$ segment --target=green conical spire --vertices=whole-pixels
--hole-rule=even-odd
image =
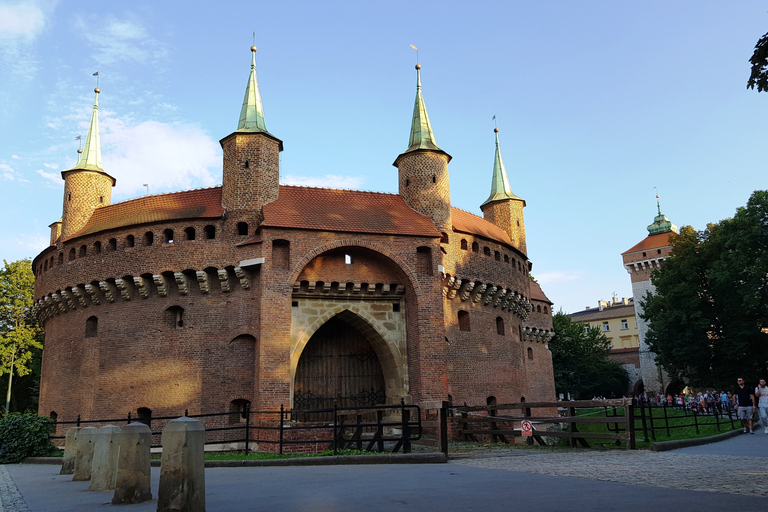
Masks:
[[[242,107],[237,132],[259,132],[268,133],[266,128],[261,98],[256,75],[256,71],[255,54],[257,50],[256,46],[251,46],[252,56],[251,70]]]
[[[92,115],[89,127],[87,133],[82,153],[80,155],[77,163],[73,169],[78,169],[99,171],[103,172],[101,154],[98,124],[98,97],[100,89],[94,89],[95,97]]]
[[[498,133],[498,128],[495,128],[496,147],[490,196],[481,206],[497,200],[511,199],[522,200],[521,198],[512,193],[509,183],[508,178],[500,149]]]
[[[679,233],[678,227],[674,224],[661,212],[659,198],[659,194],[656,195],[657,203],[657,209],[658,215],[654,218],[654,222],[646,228],[648,229],[649,235],[655,235],[670,232]]]
[[[421,67],[418,63],[416,66],[417,74],[417,92],[414,107],[410,137],[409,146],[405,153],[421,149],[425,149],[441,151],[436,143],[422,95],[421,89],[420,72]]]

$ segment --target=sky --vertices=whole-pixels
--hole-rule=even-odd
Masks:
[[[218,141],[236,129],[249,71],[254,29],[258,77],[268,131],[285,142],[281,160],[281,183],[397,193],[397,170],[391,163],[407,148],[415,91],[416,45],[422,70],[423,94],[438,145],[453,157],[449,167],[452,205],[476,214],[490,192],[494,150],[494,114],[512,191],[526,200],[525,218],[531,271],[557,309],[572,313],[613,297],[631,297],[631,283],[620,254],[644,238],[656,212],[656,191],[663,211],[675,224],[704,229],[708,223],[731,217],[755,189],[766,189],[768,94],[746,89],[753,46],[768,29],[768,3],[756,1],[564,1],[532,2],[506,1],[268,2],[130,1],[0,1],[0,216],[0,258],[10,261],[37,255],[49,244],[49,224],[61,217],[63,193],[62,171],[76,164],[77,135],[85,136],[93,104],[94,72],[99,72],[100,129],[104,170],[117,179],[112,203],[143,195],[213,186],[221,183],[222,153]]]

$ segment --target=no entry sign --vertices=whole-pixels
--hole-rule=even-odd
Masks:
[[[525,420],[521,422],[522,435],[525,436],[532,436],[532,425],[530,421],[526,420]]]

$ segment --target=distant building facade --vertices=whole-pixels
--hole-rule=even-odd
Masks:
[[[651,274],[653,270],[660,268],[663,262],[671,253],[671,240],[679,231],[677,226],[670,221],[661,211],[657,196],[657,209],[658,213],[652,224],[647,227],[649,235],[637,244],[622,254],[624,266],[631,278],[638,334],[640,368],[642,376],[642,384],[645,391],[649,392],[668,393],[670,384],[669,378],[662,368],[656,365],[655,354],[650,349],[646,341],[648,329],[648,324],[642,317],[642,301],[647,293],[655,294],[655,288],[651,281]]]
[[[625,298],[619,300],[615,297],[610,301],[599,300],[597,308],[588,307],[584,310],[569,315],[573,322],[579,322],[598,329],[605,335],[611,345],[610,359],[621,363],[627,371],[630,378],[629,391],[635,394],[639,393],[642,385],[642,378],[639,351],[639,340],[634,300]]]

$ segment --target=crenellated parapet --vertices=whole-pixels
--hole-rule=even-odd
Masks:
[[[239,285],[240,289],[249,289],[251,285],[251,276],[249,271],[240,267],[228,267],[223,269],[209,269],[205,270],[134,276],[125,276],[118,278],[111,278],[86,284],[79,284],[52,292],[40,298],[32,308],[33,313],[42,325],[52,317],[92,306],[97,306],[135,299],[147,299],[151,296],[167,297],[173,294],[186,295],[190,293],[190,283],[197,281],[201,293],[211,293],[211,278],[214,277],[220,284],[219,290],[224,293],[230,292]]]
[[[504,286],[485,283],[470,279],[465,279],[455,276],[446,275],[442,283],[442,292],[444,297],[449,300],[454,300],[458,297],[461,302],[470,302],[487,307],[508,311],[525,320],[533,310],[533,306],[529,299],[517,291]]]
[[[405,294],[405,289],[404,285],[393,283],[344,282],[304,281],[296,281],[293,286],[293,295],[322,296],[332,295],[337,296],[344,296],[364,298],[369,298],[386,296],[401,297]]]

